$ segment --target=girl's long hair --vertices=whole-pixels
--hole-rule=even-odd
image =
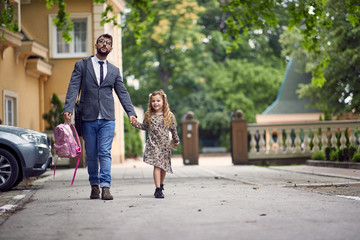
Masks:
[[[174,116],[172,112],[171,112],[168,104],[166,95],[162,89],[150,93],[149,98],[148,108],[144,116],[144,120],[147,120],[149,124],[150,127],[151,123],[151,118],[153,113],[155,112],[151,104],[152,97],[157,95],[161,95],[163,99],[163,107],[162,109],[164,117],[165,126],[169,127],[172,125]]]

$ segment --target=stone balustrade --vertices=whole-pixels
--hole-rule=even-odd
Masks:
[[[249,161],[259,159],[291,159],[296,158],[309,159],[314,151],[320,150],[325,151],[325,147],[333,147],[343,149],[348,145],[353,146],[360,150],[359,140],[360,121],[356,120],[357,121],[325,121],[312,123],[292,124],[268,124],[264,125],[256,124],[247,124],[247,130],[249,134],[249,148],[248,155]]]

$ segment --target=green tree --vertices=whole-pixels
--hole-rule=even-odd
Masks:
[[[176,91],[172,92],[169,99],[170,105],[175,107],[171,110],[179,117],[177,118],[178,124],[178,133],[182,132],[181,120],[186,113],[190,111],[194,112],[194,117],[199,123],[199,134],[200,146],[219,145],[227,146],[229,143],[230,119],[230,113],[221,102],[211,96],[206,89],[206,85],[202,83],[197,86],[198,91],[194,91],[186,96],[184,97],[178,97]]]
[[[144,39],[140,45],[135,43],[134,30],[126,24],[124,28],[124,42],[129,44],[123,49],[124,63],[124,78],[131,78],[136,77],[140,82],[140,90],[129,89],[133,102],[137,105],[142,105],[146,110],[148,101],[147,96],[151,90],[162,88],[166,91],[171,109],[178,120],[179,130],[181,130],[181,119],[187,111],[195,111],[195,118],[200,121],[199,130],[201,139],[210,139],[221,138],[220,142],[224,142],[230,125],[230,113],[225,110],[223,106],[207,95],[204,75],[204,71],[211,63],[215,55],[209,51],[205,34],[201,33],[208,27],[197,24],[200,15],[207,9],[191,1],[178,2],[163,0],[155,2],[153,10],[158,13],[152,22],[148,24],[143,33]]]
[[[46,128],[46,130],[52,130],[58,125],[62,123],[64,123],[65,120],[63,114],[63,104],[56,94],[54,92],[51,99],[51,108],[48,113],[44,113],[43,115],[43,119],[47,121],[48,125]]]
[[[153,17],[152,21],[148,23],[146,28],[142,33],[141,46],[130,44],[136,42],[136,29],[133,28],[134,16],[130,13],[126,15],[126,23],[124,27],[124,42],[129,44],[123,50],[125,58],[129,58],[124,61],[125,77],[130,73],[135,75],[142,83],[151,79],[157,79],[161,81],[155,85],[168,89],[172,84],[175,78],[175,72],[184,68],[180,64],[185,65],[190,63],[187,61],[181,62],[180,59],[184,59],[193,54],[194,46],[200,44],[203,36],[200,32],[200,28],[196,23],[198,16],[197,14],[204,10],[197,3],[191,0],[177,1],[160,0],[152,2],[152,8],[155,9],[157,14]]]
[[[255,115],[264,111],[275,98],[283,78],[283,72],[274,68],[254,64],[245,60],[237,59],[239,60],[230,59],[223,65],[217,64],[215,63],[210,66],[206,74],[206,82],[210,90],[210,95],[215,99],[223,104],[229,112],[241,109],[244,113],[243,117],[249,121],[247,122],[255,122]]]
[[[347,112],[360,113],[360,89],[359,80],[360,70],[358,66],[360,65],[360,25],[353,27],[347,14],[346,1],[329,0],[326,5],[326,17],[332,20],[333,24],[328,26],[324,26],[318,29],[318,43],[321,49],[312,52],[300,47],[303,37],[300,33],[300,29],[295,29],[291,32],[287,32],[282,36],[281,41],[284,47],[284,55],[293,57],[301,61],[306,61],[307,71],[311,72],[316,64],[321,62],[325,62],[327,66],[323,73],[326,80],[321,87],[315,84],[301,85],[298,92],[300,97],[310,97],[312,100],[312,105],[332,115],[336,115],[340,113]]]
[[[178,9],[182,6],[169,1],[162,0],[153,5],[153,10],[159,14],[153,21],[149,22],[143,33],[141,45],[136,44],[134,31],[127,21],[133,22],[125,15],[124,42],[127,47],[123,49],[124,63],[124,78],[137,78],[140,82],[140,90],[129,88],[134,105],[142,105],[146,110],[148,101],[148,93],[155,89],[162,88],[166,91],[171,108],[180,123],[181,119],[186,112],[193,111],[197,120],[199,120],[199,129],[200,145],[217,144],[225,146],[229,144],[230,116],[231,111],[241,108],[247,112],[245,116],[254,122],[256,114],[261,112],[274,100],[279,87],[284,69],[284,63],[280,54],[281,47],[277,40],[282,32],[269,28],[264,35],[259,31],[252,32],[247,36],[243,36],[244,40],[236,51],[229,53],[225,50],[231,42],[224,40],[219,30],[222,24],[221,20],[223,15],[220,5],[217,1],[199,1],[198,11],[191,11],[197,14],[197,26],[191,27],[195,21],[189,21],[187,25],[180,25],[182,16],[175,13],[174,8]],[[255,68],[254,74],[269,75],[270,77],[264,78],[252,77],[248,79],[249,85],[255,89],[258,87],[266,93],[248,95],[245,102],[239,103],[239,94],[247,95],[246,90],[242,89],[223,94],[227,88],[234,88],[227,84],[223,84],[220,76],[232,73],[236,69],[249,73],[246,68]],[[160,28],[164,33],[160,44],[153,34],[157,31],[161,18],[170,19],[174,27],[168,28],[164,27]],[[177,42],[183,43],[186,36],[196,36],[187,47],[175,48]],[[276,84],[271,87],[261,88],[261,81],[267,81],[269,85],[273,83],[272,79],[275,73],[277,77]],[[169,72],[167,82],[160,77],[162,72]],[[255,46],[251,47],[248,43],[251,38]],[[272,95],[265,92],[274,89]],[[242,66],[232,64],[238,61]],[[174,31],[164,31],[167,29],[174,29]],[[186,34],[176,34],[179,31]],[[234,84],[235,88],[241,84]],[[163,8],[168,10],[162,13]],[[223,99],[232,99],[234,103],[228,100]],[[249,59],[243,61],[238,59]],[[168,71],[159,70],[162,68]],[[270,44],[268,39],[272,40]],[[165,3],[169,4],[164,7]],[[195,19],[195,15],[191,18]]]
[[[331,26],[334,19],[328,17],[327,7],[328,0],[298,0],[294,1],[280,0],[258,0],[254,1],[229,1],[223,6],[223,10],[230,13],[226,21],[228,29],[224,36],[227,38],[234,38],[235,40],[231,47],[236,49],[241,40],[241,34],[247,35],[251,29],[255,29],[259,28],[263,29],[267,26],[276,26],[279,20],[275,13],[274,9],[280,6],[285,7],[289,15],[289,28],[301,27],[301,33],[303,37],[301,43],[302,47],[311,52],[316,52],[322,50],[319,43],[320,39],[318,33],[321,28]],[[343,16],[347,18],[352,27],[359,26],[360,12],[360,6],[358,1],[354,0],[346,0],[342,1],[338,1],[344,7],[341,7]],[[323,70],[327,68],[328,57],[319,58],[319,61],[314,63],[312,67],[314,85],[322,86],[326,80]]]
[[[218,27],[226,29],[222,31],[225,39],[232,39],[227,47],[228,51],[232,51],[238,48],[242,40],[242,36],[247,35],[254,29],[265,29],[269,27],[282,27],[279,23],[279,15],[276,15],[276,9],[281,8],[285,8],[289,15],[289,28],[302,26],[301,33],[304,37],[302,43],[303,47],[310,51],[322,50],[319,47],[318,29],[324,26],[328,26],[332,24],[332,19],[327,18],[326,8],[328,0],[297,0],[293,1],[283,0],[256,0],[248,1],[222,0],[220,5],[223,11],[220,20],[221,25]],[[135,41],[140,44],[145,40],[146,34],[143,34],[147,27],[159,14],[159,8],[153,7],[160,1],[142,0],[127,0],[127,5],[130,9],[129,20],[128,26],[134,30]],[[72,24],[66,11],[66,7],[65,0],[46,0],[46,6],[51,9],[56,1],[59,7],[58,14],[54,21],[57,27],[63,30],[63,36],[65,40],[71,41],[71,37],[68,32],[72,29]],[[359,26],[360,12],[360,6],[358,0],[344,0],[345,5],[345,10],[344,14],[352,27]],[[323,58],[314,64],[313,69],[313,80],[316,85],[321,86],[325,83],[324,69],[326,69],[329,58]],[[6,7],[9,3],[9,0],[1,0],[1,5],[5,7],[2,11],[2,15],[7,17],[0,18],[0,24],[13,31],[17,31],[13,20],[14,16],[13,9]],[[109,22],[117,26],[116,16],[110,14],[113,10],[112,6],[108,4],[105,10],[102,14],[102,24]],[[107,0],[92,0],[96,3],[101,3],[105,4]],[[165,1],[164,8],[172,4],[172,1]],[[199,0],[200,3],[204,3],[204,0]],[[209,3],[217,3],[213,0]],[[194,1],[189,4],[197,4]],[[163,23],[164,26],[169,24]]]
[[[143,148],[141,139],[139,134],[139,130],[133,127],[132,126],[126,116],[124,116],[124,124],[125,152],[125,157],[128,158],[135,158],[141,155],[143,151]]]

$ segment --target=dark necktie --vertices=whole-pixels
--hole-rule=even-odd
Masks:
[[[100,85],[101,85],[104,79],[103,68],[103,66],[104,62],[102,61],[97,62],[100,64]]]

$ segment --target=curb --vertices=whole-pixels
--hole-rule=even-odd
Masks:
[[[328,167],[339,168],[356,169],[360,169],[360,163],[354,162],[341,162],[331,161],[313,160],[307,160],[306,163],[307,165],[312,166],[319,166]]]
[[[291,172],[295,172],[303,174],[317,175],[320,176],[333,177],[347,179],[360,181],[360,177],[348,176],[339,174],[325,173],[314,172],[306,171],[297,170],[283,169],[275,167],[268,167],[271,169],[282,171]]]
[[[9,217],[15,212],[22,208],[25,204],[29,202],[35,193],[39,188],[40,187],[33,187],[35,188],[23,190],[21,194],[16,195],[8,202],[4,205],[0,207],[0,226],[4,224]]]

